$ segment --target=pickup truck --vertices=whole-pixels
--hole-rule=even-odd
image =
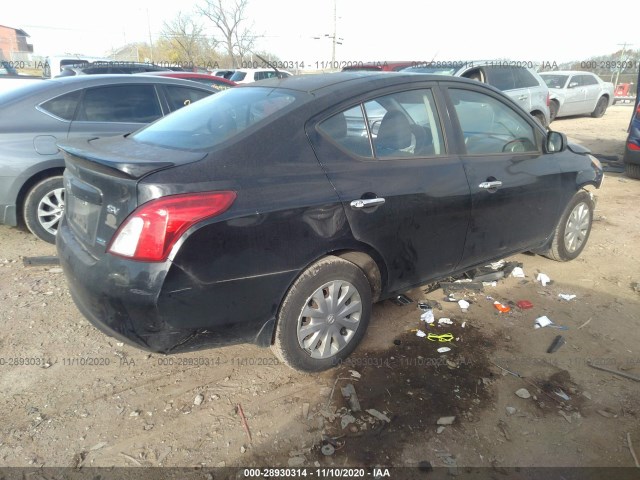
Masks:
[[[539,73],[549,87],[550,97],[550,110],[551,118],[574,115],[590,115],[595,118],[602,117],[608,107],[612,105],[614,98],[614,87],[612,83],[603,81],[596,75],[590,72],[580,71],[556,71]]]

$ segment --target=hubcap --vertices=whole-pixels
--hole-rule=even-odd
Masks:
[[[297,334],[299,345],[310,354],[311,358],[322,359],[331,358],[347,346],[354,336],[358,328],[363,309],[360,295],[355,287],[349,282],[337,280],[325,284],[319,288],[308,298],[297,322]]]
[[[588,206],[583,202],[575,206],[569,215],[565,229],[564,242],[565,240],[565,248],[568,253],[573,253],[581,247],[584,242],[588,232],[590,221],[590,211]]]
[[[57,234],[58,225],[61,217],[64,211],[64,188],[59,188],[51,191],[41,199],[38,205],[37,212],[38,220],[42,227],[49,233],[53,235]]]

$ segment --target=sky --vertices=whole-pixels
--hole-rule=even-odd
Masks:
[[[519,2],[500,0],[437,2],[402,0],[336,0],[336,32],[341,44],[336,46],[336,59],[340,62],[359,62],[392,60],[443,61],[498,58],[526,62],[567,62],[615,52],[626,42],[633,48],[640,48],[640,39],[633,35],[632,23],[603,21],[601,9],[592,8],[582,0]],[[0,24],[26,30],[37,55],[53,55],[63,53],[78,53],[90,56],[103,56],[113,49],[130,42],[156,40],[165,22],[170,22],[180,12],[191,13],[205,0],[184,0],[163,3],[159,0],[114,0],[92,3],[82,0],[59,0],[55,2],[36,0],[25,5],[20,2],[5,2],[0,13]],[[334,0],[250,0],[248,12],[253,31],[258,35],[258,50],[272,52],[284,61],[314,66],[331,60],[332,42],[334,23]]]

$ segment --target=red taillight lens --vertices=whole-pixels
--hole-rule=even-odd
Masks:
[[[164,197],[146,203],[137,208],[120,226],[113,237],[107,249],[109,253],[138,261],[165,261],[173,246],[183,233],[193,225],[201,220],[219,215],[226,211],[236,198],[236,193],[231,191],[220,191],[222,192],[183,194]]]
[[[640,146],[637,145],[631,142],[628,142],[627,144],[627,148],[630,150],[636,151],[640,151]]]

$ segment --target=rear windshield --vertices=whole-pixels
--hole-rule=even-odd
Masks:
[[[541,76],[545,82],[548,88],[564,88],[568,78],[568,75],[550,74],[543,74]]]
[[[171,148],[193,150],[210,149],[217,145],[238,135],[247,128],[264,122],[277,112],[281,114],[293,108],[301,93],[288,90],[263,87],[229,89],[196,102],[165,117],[132,135],[135,141]]]

